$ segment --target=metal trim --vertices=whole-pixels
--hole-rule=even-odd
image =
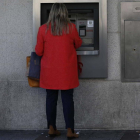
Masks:
[[[98,55],[99,53],[99,51],[97,50],[93,51],[76,51],[77,53],[77,55]]]

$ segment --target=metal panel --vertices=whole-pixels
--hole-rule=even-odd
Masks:
[[[139,39],[140,35],[140,21],[125,21],[125,76],[123,76],[127,79],[136,79],[140,78],[140,37]]]
[[[139,40],[140,32],[140,2],[121,2],[121,78],[122,82],[135,82],[140,81],[140,66],[139,62],[140,58],[140,38]]]

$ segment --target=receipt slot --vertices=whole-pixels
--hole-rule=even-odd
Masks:
[[[68,16],[71,22],[75,24],[80,37],[81,37],[82,41],[82,46],[77,49],[76,50],[77,54],[78,66],[79,78],[107,78],[108,76],[108,64],[107,55],[108,57],[107,50],[107,0],[79,0],[75,1],[71,0],[34,0],[33,3],[33,42],[35,46],[36,41],[36,37],[39,26],[47,22],[51,8],[53,3],[58,2],[64,3],[66,6],[68,10]]]

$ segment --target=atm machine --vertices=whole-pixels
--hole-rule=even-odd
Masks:
[[[51,8],[53,3],[58,2],[64,3],[66,6],[68,10],[68,15],[71,22],[75,24],[79,34],[82,40],[82,46],[77,49],[76,50],[77,54],[79,79],[80,78],[107,78],[108,76],[108,62],[107,55],[108,57],[107,50],[107,0],[79,0],[75,1],[71,0],[34,0],[33,3],[33,44],[35,47],[37,33],[39,26],[47,22]]]

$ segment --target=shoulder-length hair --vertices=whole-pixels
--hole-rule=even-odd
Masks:
[[[58,36],[63,34],[63,32],[64,30],[64,33],[69,34],[70,30],[69,26],[70,27],[72,27],[71,21],[69,20],[68,15],[68,11],[65,5],[66,4],[60,3],[54,3],[52,6],[49,16],[48,20],[46,24],[47,24],[47,28],[46,33],[47,31],[48,30],[50,26],[49,26],[51,23],[51,33],[54,35],[58,35]]]

